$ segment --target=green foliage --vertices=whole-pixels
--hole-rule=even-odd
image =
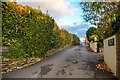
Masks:
[[[96,35],[98,35],[99,39],[100,40],[104,39],[104,29],[105,31],[104,27],[100,27],[99,29],[98,27],[96,31],[94,31],[95,36]]]
[[[87,44],[90,45],[90,43]]]
[[[78,37],[74,34],[73,35],[73,40],[72,45],[80,45],[80,41]]]
[[[120,15],[116,18],[116,21],[115,19],[112,23],[111,21],[112,34],[120,33]]]
[[[58,47],[62,45],[62,38],[60,37],[60,33],[54,30],[53,29],[52,41],[51,39],[52,47],[51,45],[52,49],[54,47]]]
[[[86,34],[88,39],[89,42],[90,40],[89,38],[92,34],[93,36],[94,31],[96,31],[96,28],[95,27],[91,27],[87,30]]]
[[[94,41],[95,37],[98,39],[99,39],[98,35],[91,35],[89,38],[90,41]]]
[[[103,43],[101,42],[99,42],[99,47],[103,47]]]
[[[86,14],[84,14],[84,18],[86,21],[90,21],[92,23],[96,23],[92,21],[98,21],[98,20],[102,22],[107,22],[108,24],[109,20],[107,19],[114,20],[112,18],[116,17],[116,13],[120,12],[119,11],[118,6],[119,6],[119,2],[82,2],[80,3],[84,13]],[[102,23],[104,25],[107,23]]]
[[[54,30],[55,26],[57,26],[57,24],[55,24],[54,19],[51,18],[53,17],[48,16],[48,12],[46,15],[42,13],[42,12],[39,8],[39,10],[31,8],[32,7],[19,5],[17,3],[9,2],[3,2],[2,5],[2,41],[2,45],[5,46],[10,46],[10,49],[8,53],[3,53],[3,57],[19,59],[20,60],[23,58],[35,57],[39,57],[44,56],[44,53],[49,50],[55,47],[63,46],[63,44],[66,45],[70,45],[73,43],[78,44],[76,43],[81,43],[76,41],[79,40],[77,36],[76,35],[74,39],[70,37],[73,35],[64,30],[63,31],[65,35],[65,36],[63,39],[61,36],[61,29],[60,31],[58,27],[57,30]],[[71,40],[72,39],[75,41],[71,42]],[[75,39],[77,40],[74,40]]]
[[[91,23],[96,25],[96,21],[99,21],[98,25],[97,23],[98,27],[98,28],[95,34],[99,36],[101,40],[102,39],[103,39],[110,36],[115,34],[119,32],[120,32],[119,25],[120,20],[119,22],[120,12],[120,2],[82,2],[80,3],[84,13],[84,17],[85,21],[87,21],[91,22]]]
[[[109,27],[105,30],[105,34],[104,37],[106,38],[110,36],[114,35],[118,33],[120,33],[120,15],[116,18],[117,19],[111,22],[111,26]]]

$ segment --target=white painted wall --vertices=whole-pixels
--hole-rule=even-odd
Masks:
[[[97,42],[90,42],[90,48],[95,52],[97,52]]]
[[[114,74],[116,75],[116,35],[114,35],[104,40],[104,60],[105,62]],[[108,46],[108,40],[112,39],[113,37],[114,39],[114,46]]]

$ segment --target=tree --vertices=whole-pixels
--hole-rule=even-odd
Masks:
[[[99,37],[96,35],[91,35],[89,38],[90,41],[94,41],[95,37],[99,40]]]
[[[100,22],[98,23],[97,24],[98,24],[98,28],[96,32],[94,33],[97,34],[102,40],[106,35],[107,37],[114,34],[119,28],[116,28],[117,24],[116,26],[114,25],[118,16],[120,15],[120,2],[81,2],[80,4],[83,10],[84,14],[84,16],[83,16],[85,20],[91,22],[89,23],[94,24],[96,25],[96,21]],[[113,29],[113,25],[115,26]]]
[[[13,0],[14,3],[17,4],[17,0]]]
[[[97,28],[95,32],[94,30],[94,33],[96,36],[97,34],[100,40],[104,39],[104,34],[105,30],[102,26],[101,28]]]
[[[90,41],[89,37],[95,33],[93,32],[97,30],[96,29],[95,27],[91,27],[87,30],[86,34],[88,39],[88,41]]]
[[[112,32],[113,34],[120,33],[120,15],[116,18],[117,19],[112,22],[111,23]]]
[[[85,13],[83,17],[84,17],[85,20],[90,22],[93,23],[95,22],[93,21],[100,21],[105,25],[106,22],[107,24],[111,21],[113,21],[118,14],[115,14],[119,12],[118,7],[119,3],[117,2],[82,2],[80,3],[84,13]]]

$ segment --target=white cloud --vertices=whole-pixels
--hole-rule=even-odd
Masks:
[[[74,11],[78,11],[79,9],[78,8],[74,8],[72,5],[71,7]]]
[[[71,27],[67,25],[63,25],[58,27],[61,27],[59,28],[69,29]]]
[[[75,33],[76,35],[78,34],[76,33]]]
[[[84,42],[85,38],[83,37],[81,37],[80,40],[82,42]]]
[[[36,2],[18,2],[24,4],[25,5],[32,6],[34,8],[38,8],[39,4],[40,6],[40,8],[45,14],[48,9],[49,14],[53,17],[55,18],[59,18],[60,16],[71,15],[73,16],[75,13],[73,12],[78,10],[78,9],[71,6],[70,2],[66,2],[63,0],[58,0],[49,2],[51,1],[49,0],[45,0],[45,2],[41,1],[40,3],[39,0],[36,0]]]
[[[59,26],[62,28],[64,28],[68,31],[73,34],[76,34],[80,39],[83,44],[84,42],[85,37],[84,39],[85,35],[86,37],[86,32],[89,28],[90,24],[85,22],[80,23],[82,22],[77,22],[79,23],[74,23],[73,26],[69,25]]]
[[[93,27],[97,28],[98,27],[94,25],[90,25],[89,27]]]

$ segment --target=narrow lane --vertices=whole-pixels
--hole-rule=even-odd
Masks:
[[[96,64],[100,63],[99,61],[100,57],[100,55],[99,57],[96,53],[89,51],[86,47],[88,46],[73,46],[69,48],[59,52],[49,57],[48,57],[42,61],[34,65],[15,71],[4,74],[3,73],[3,78],[112,78],[112,73],[106,71],[102,72],[104,71],[98,71],[94,70],[96,69]]]

